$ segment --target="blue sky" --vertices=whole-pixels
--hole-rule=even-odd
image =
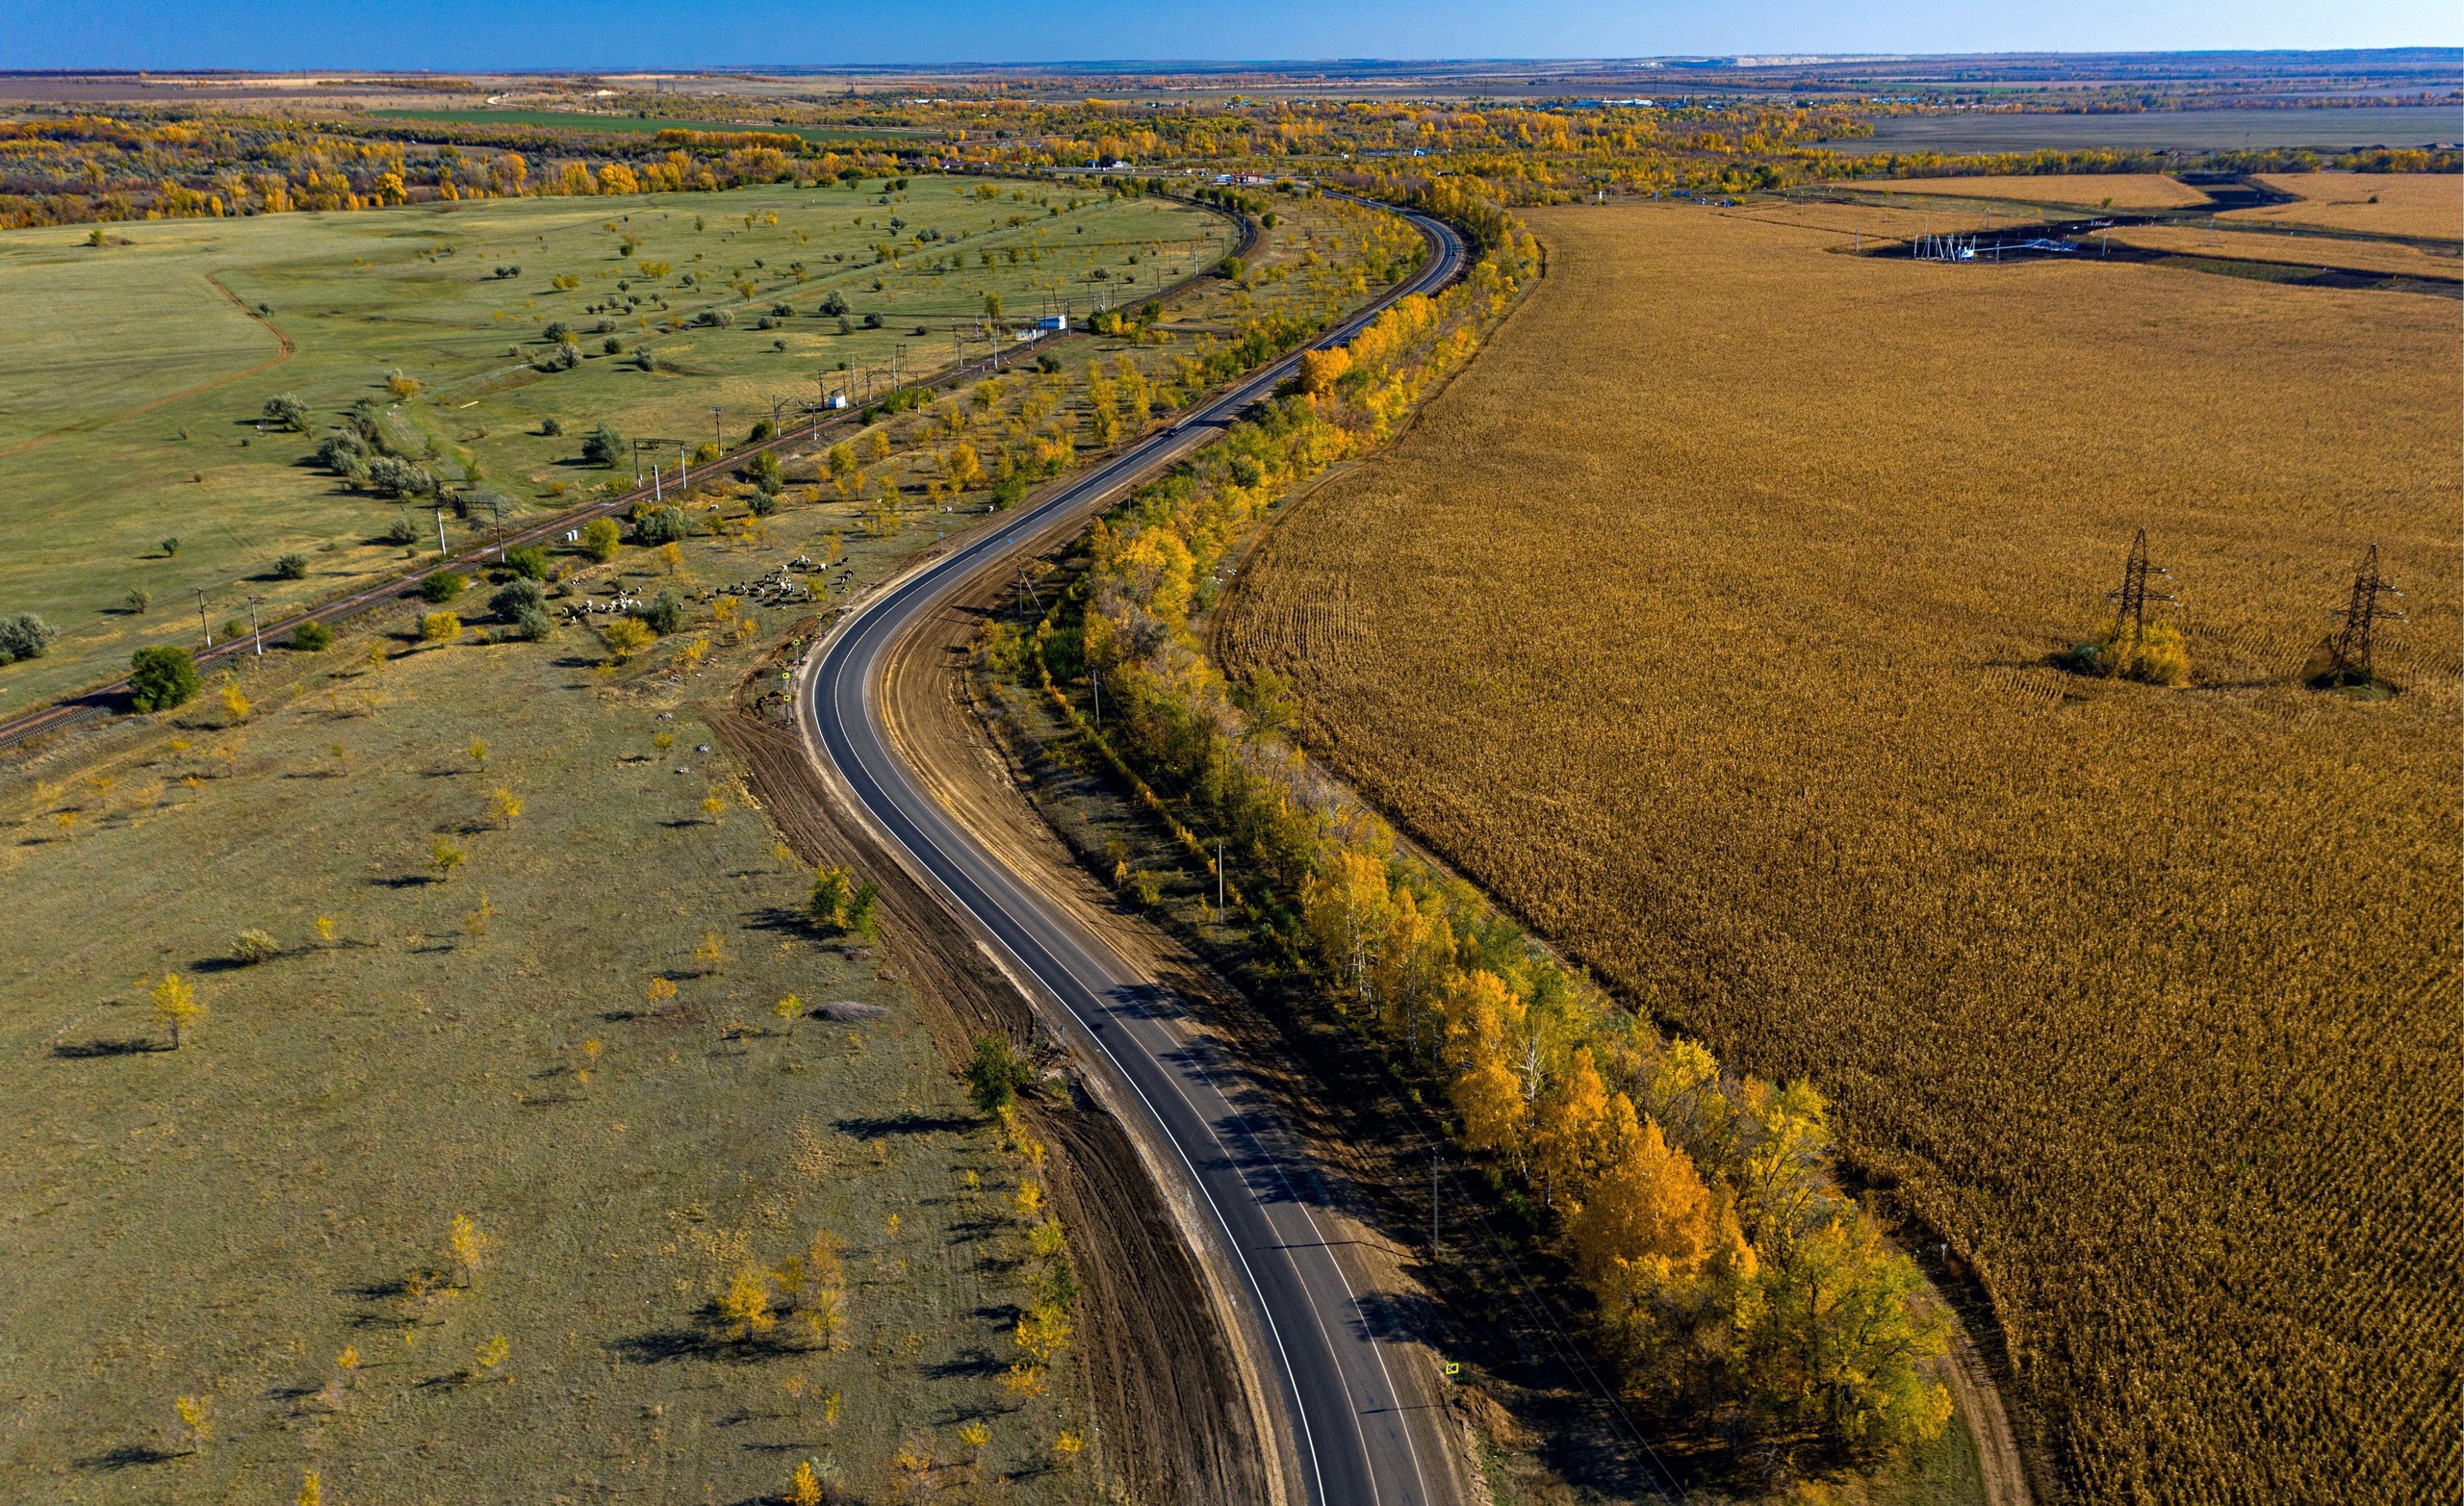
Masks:
[[[2449,45],[2464,42],[2464,8],[2451,0],[1882,0],[1862,4],[1830,0],[1564,0],[1510,6],[1461,0],[1252,0],[1239,4],[1162,0],[899,0],[835,5],[655,0],[0,0],[0,66],[338,68],[600,67],[1125,60],[1620,57],[1703,53],[2070,51]]]

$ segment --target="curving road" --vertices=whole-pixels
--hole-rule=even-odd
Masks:
[[[797,686],[806,733],[860,811],[915,873],[1066,1011],[1065,1033],[1173,1149],[1189,1196],[1241,1278],[1270,1362],[1278,1369],[1303,1488],[1319,1506],[1432,1506],[1451,1493],[1444,1460],[1422,1460],[1373,1312],[1356,1295],[1311,1210],[1322,1199],[1316,1171],[1274,1117],[1235,1102],[1223,1062],[1191,1032],[1173,1002],[1091,932],[1011,872],[937,802],[892,744],[882,720],[880,681],[901,640],[953,595],[1084,526],[1105,501],[1205,444],[1296,368],[1297,353],[1278,363],[886,588],[852,613],[801,665]],[[1462,240],[1438,221],[1411,215],[1432,250],[1419,272],[1317,345],[1344,344],[1389,303],[1452,280],[1466,259]]]

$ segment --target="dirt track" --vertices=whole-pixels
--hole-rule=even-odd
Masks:
[[[1083,1289],[1078,1342],[1109,1465],[1132,1500],[1251,1506],[1275,1494],[1266,1476],[1267,1457],[1230,1342],[1135,1146],[1110,1114],[1045,1101],[1030,1108],[1034,1128],[1052,1152],[1046,1170]],[[969,1056],[974,1036],[997,1032],[1023,1041],[1034,1030],[1028,1003],[946,912],[825,798],[793,727],[729,709],[712,708],[708,721],[746,765],[749,787],[803,859],[855,864],[882,884],[886,953],[925,1005],[926,1022],[941,1054],[954,1069]]]

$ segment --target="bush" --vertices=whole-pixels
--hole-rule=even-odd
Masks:
[[[633,614],[657,634],[664,636],[680,630],[685,625],[686,611],[683,600],[670,588],[662,588],[650,601],[636,608]]]
[[[273,572],[277,578],[291,580],[304,579],[307,574],[309,561],[303,552],[285,552],[274,561]]]
[[[508,628],[512,636],[534,642],[543,640],[550,636],[553,628],[552,621],[543,605],[523,606],[510,614]]]
[[[230,960],[239,965],[256,965],[279,957],[282,949],[276,938],[261,929],[250,928],[241,931],[235,938]]]
[[[2103,677],[2118,677],[2173,688],[2189,683],[2188,654],[2178,630],[2162,625],[2144,629],[2139,636],[2114,635],[2077,645],[2063,657],[2064,666],[2081,674]]]
[[[35,614],[27,613],[0,619],[0,665],[43,656],[56,637],[56,629]]]
[[[505,550],[503,556],[504,564],[522,577],[533,581],[545,580],[552,568],[551,558],[545,546],[521,546]]]
[[[602,347],[603,354],[613,356],[621,353],[624,347],[620,338],[610,335],[603,341]]]
[[[884,327],[883,317],[877,311],[863,316],[862,326],[868,330],[875,330]]]
[[[692,533],[690,518],[680,507],[668,506],[645,512],[634,523],[634,543],[647,546],[656,546],[683,540]]]
[[[613,519],[605,517],[591,519],[580,530],[580,546],[593,559],[603,563],[612,558],[618,550],[620,540],[619,528]]]
[[[392,497],[414,497],[433,495],[437,489],[436,477],[422,466],[393,456],[379,455],[370,459],[366,466],[367,484],[380,495]]]
[[[617,662],[624,662],[654,642],[656,635],[646,625],[633,618],[625,617],[608,624],[599,630],[601,639]]]
[[[626,445],[622,437],[605,424],[601,422],[584,440],[582,447],[582,459],[591,464],[610,469],[619,465],[625,456]]]
[[[457,614],[446,610],[423,615],[420,621],[420,635],[423,641],[430,643],[446,643],[459,639],[463,630],[463,625]]]
[[[356,477],[364,473],[370,450],[364,439],[355,430],[338,429],[325,436],[320,443],[314,457],[320,466],[338,474]]]
[[[818,316],[832,318],[843,317],[849,313],[849,305],[841,293],[834,291],[823,298],[817,310]]]
[[[304,401],[295,395],[282,394],[266,399],[263,409],[263,419],[277,428],[304,433],[310,417],[309,410]]]
[[[172,645],[141,648],[133,654],[130,677],[132,707],[141,713],[173,708],[194,698],[200,687],[200,677],[194,661],[188,651]]]
[[[466,577],[452,572],[440,570],[429,574],[422,580],[419,592],[430,603],[442,604],[457,598],[468,585]]]
[[[564,431],[559,420],[552,416],[542,419],[538,432],[543,437],[560,437]]]
[[[407,516],[398,516],[381,536],[382,542],[397,546],[409,546],[417,542],[419,535],[418,528]]]
[[[302,623],[295,628],[290,639],[291,647],[303,651],[321,651],[332,644],[335,636],[331,628],[319,622],[311,621]]]
[[[1247,275],[1247,268],[1243,259],[1237,256],[1227,255],[1219,262],[1214,269],[1217,275],[1235,282],[1241,282]]]
[[[706,309],[696,314],[692,321],[696,325],[706,327],[731,327],[733,322],[733,316],[730,311],[722,309]]]
[[[980,1111],[991,1116],[1010,1107],[1021,1092],[1033,1091],[1039,1080],[1031,1059],[1016,1051],[1007,1039],[996,1034],[977,1038],[973,1056],[964,1071],[969,1096]]]
[[[524,609],[544,610],[546,596],[544,588],[537,579],[526,576],[518,576],[503,585],[490,597],[488,604],[491,611],[500,618],[509,620]]]

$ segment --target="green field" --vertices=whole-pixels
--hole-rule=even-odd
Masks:
[[[668,130],[790,135],[817,143],[839,144],[927,134],[919,128],[882,128],[855,129],[750,122],[605,115],[557,111],[484,110],[450,111],[377,110],[368,112],[369,118],[479,125],[505,125],[612,133],[648,134]]]
[[[239,723],[210,695],[169,725],[125,728],[103,762],[11,784],[0,800],[0,877],[14,941],[0,953],[0,1200],[1,1387],[12,1399],[0,1442],[0,1499],[58,1501],[291,1501],[305,1468],[321,1471],[331,1501],[747,1498],[783,1493],[798,1459],[832,1460],[864,1499],[886,1497],[901,1444],[920,1442],[945,1489],[975,1480],[1023,1500],[1081,1499],[1101,1451],[1055,1463],[1059,1431],[1087,1428],[1066,1378],[1039,1399],[1001,1386],[1032,1265],[1009,1198],[1029,1167],[965,1102],[895,973],[802,922],[809,871],[780,855],[701,712],[762,641],[716,649],[697,676],[657,652],[616,672],[578,627],[536,643],[404,651],[398,608],[320,655],[275,654],[243,681],[257,709]],[[849,1307],[845,1345],[732,1340],[710,1305],[744,1260],[773,1267],[827,1229],[842,1241]],[[794,508],[765,546],[697,539],[674,583],[721,582],[818,545],[834,510]],[[191,981],[207,1011],[174,1051],[140,984],[173,970]],[[456,1214],[494,1241],[475,1280],[434,1284]],[[853,568],[874,577],[921,543],[857,537]],[[874,1020],[781,1019],[776,1003],[878,1006]],[[241,929],[270,932],[283,954],[252,967],[227,963]],[[178,1396],[204,1397],[213,1436],[195,1448],[174,1420]],[[635,550],[618,562],[643,593],[671,579]],[[467,860],[440,881],[430,844],[443,837]],[[509,821],[490,813],[498,788],[523,804]],[[988,1429],[979,1468],[961,1429]],[[381,640],[397,657],[372,670],[364,651]],[[500,1334],[510,1352],[487,1367],[479,1352]]]
[[[505,498],[508,521],[571,504],[590,488],[632,476],[581,465],[580,437],[602,421],[628,436],[738,442],[774,401],[810,399],[827,384],[884,385],[894,353],[902,378],[950,363],[953,323],[971,325],[989,291],[1014,315],[1148,289],[1219,252],[1231,231],[1192,206],[1149,199],[1076,199],[1049,185],[1003,185],[986,201],[981,180],[916,179],[905,194],[770,187],[715,194],[472,201],[347,214],[126,223],[94,248],[82,231],[41,228],[0,235],[0,280],[13,292],[0,318],[0,460],[11,480],[0,505],[0,614],[36,611],[62,632],[48,657],[0,669],[0,715],[116,675],[137,646],[198,638],[197,587],[216,634],[256,596],[274,614],[399,563],[404,550],[374,542],[404,507],[357,492],[305,460],[355,398],[391,402],[383,382],[397,370],[423,386],[395,415],[448,481],[472,476]],[[533,369],[552,320],[582,330],[579,367],[551,374]],[[296,393],[316,413],[308,434],[259,432],[265,398]],[[876,247],[931,229],[943,237],[876,266]],[[310,556],[305,580],[272,579],[271,562],[289,550]],[[850,305],[854,333],[816,310],[834,292]],[[731,327],[691,326],[704,309],[727,311]],[[647,344],[659,370],[640,370],[632,355]],[[129,610],[133,591],[151,594],[147,611]],[[776,329],[755,325],[783,303]]]

